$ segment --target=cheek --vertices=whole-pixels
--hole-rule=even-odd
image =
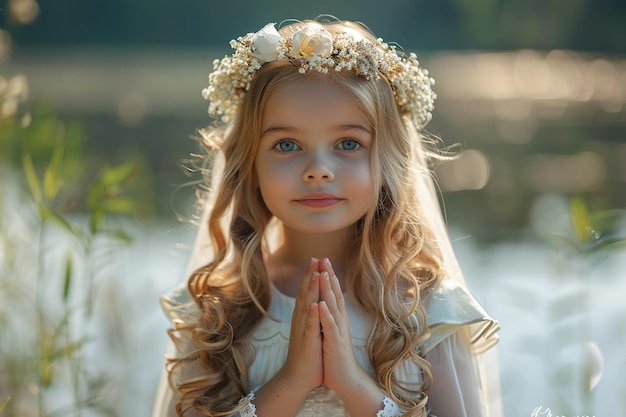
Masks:
[[[267,161],[259,161],[256,166],[254,173],[254,182],[255,186],[259,191],[266,205],[271,206],[278,201],[288,187],[288,179],[290,176],[280,164],[267,163]]]
[[[272,185],[276,183],[281,177],[277,171],[276,167],[271,165],[265,164],[260,164],[257,170],[255,170],[256,182],[260,188],[272,188]]]
[[[271,160],[273,159],[265,160],[261,160],[256,171],[258,177],[258,181],[261,185],[268,184],[285,184],[300,178],[299,174],[300,170],[299,163],[295,158],[292,160]]]
[[[379,185],[380,181],[375,181],[373,174],[369,168],[368,164],[365,163],[358,166],[353,166],[351,170],[345,173],[350,179],[349,183],[346,184],[347,187],[357,194],[359,199],[365,207],[369,207],[374,204],[375,194],[375,188]]]
[[[373,189],[375,185],[374,174],[370,168],[368,161],[363,161],[356,166],[352,167],[349,173],[356,183],[357,182],[361,187],[365,187]]]
[[[271,181],[270,176],[271,176],[272,168],[271,164],[268,163],[268,161],[261,157],[257,157],[255,160],[254,171],[254,183],[256,187],[265,187],[267,183]]]

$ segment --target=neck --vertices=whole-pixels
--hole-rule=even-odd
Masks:
[[[343,287],[343,281],[349,267],[348,259],[352,255],[350,251],[354,241],[354,228],[349,228],[338,232],[314,234],[298,232],[279,223],[278,228],[279,242],[277,247],[266,257],[266,264],[271,280],[285,293],[295,295],[299,287],[299,282],[311,258],[323,259],[328,258]]]
[[[282,228],[282,249],[286,255],[293,259],[306,265],[312,256],[319,259],[328,258],[335,265],[345,264],[350,248],[354,238],[354,229],[352,228],[331,233],[309,234],[304,234],[284,226]]]

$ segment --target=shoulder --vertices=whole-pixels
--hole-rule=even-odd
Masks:
[[[499,323],[491,317],[463,283],[453,279],[443,279],[429,289],[423,297],[424,306],[426,310],[428,323],[432,335],[423,346],[423,353],[427,352],[439,343],[460,329],[465,327],[469,331],[472,348],[478,353],[488,349],[498,342]]]

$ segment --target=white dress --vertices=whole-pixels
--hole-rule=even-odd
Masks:
[[[452,280],[447,280],[430,291],[425,300],[431,336],[423,348],[430,363],[434,382],[428,394],[432,414],[438,417],[493,417],[499,415],[499,394],[496,386],[489,388],[478,361],[482,354],[497,342],[498,323],[489,317],[465,287]],[[276,374],[286,359],[288,350],[291,318],[295,303],[295,299],[282,294],[272,285],[271,300],[268,313],[279,321],[264,317],[250,335],[250,340],[256,351],[255,359],[248,371],[248,379],[245,383],[248,392],[262,386]],[[365,371],[374,376],[365,348],[365,343],[372,319],[360,308],[351,294],[344,294],[350,319],[351,334],[356,357]],[[348,415],[339,397],[326,387],[320,386],[310,393],[297,417],[343,417]],[[186,288],[182,287],[162,298],[162,304],[168,316],[173,320],[188,320],[197,314],[197,309],[190,301]],[[174,417],[176,399],[164,375],[157,395],[153,417]],[[398,376],[405,381],[420,382],[420,373],[415,364],[407,362],[398,372]],[[185,377],[193,376],[195,370],[185,370]],[[498,370],[491,367],[492,377]],[[491,394],[496,400],[491,400],[487,394]]]

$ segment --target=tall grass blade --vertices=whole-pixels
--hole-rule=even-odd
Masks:
[[[52,154],[50,162],[44,174],[43,181],[44,194],[47,201],[54,201],[63,183],[63,180],[61,174],[62,161],[63,161],[64,148],[62,144],[57,144]]]
[[[1,414],[8,404],[10,402],[11,398],[9,395],[4,402],[0,407],[0,414]]]
[[[35,202],[39,203],[40,205],[43,204],[43,196],[41,188],[39,183],[31,156],[27,153],[24,153],[22,158],[24,173],[25,173],[28,185]]]
[[[73,267],[73,259],[71,253],[69,251],[66,259],[63,290],[63,301],[66,305],[68,300],[71,284]]]
[[[586,203],[579,197],[573,197],[570,202],[570,212],[572,227],[575,234],[581,242],[586,243],[592,238],[592,226],[590,222],[590,218]]]

